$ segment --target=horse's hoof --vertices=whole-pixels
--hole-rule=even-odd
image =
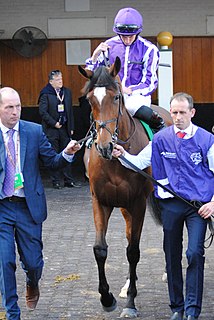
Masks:
[[[110,312],[114,311],[117,307],[117,302],[113,295],[111,293],[112,302],[110,306],[106,306],[102,303],[102,299],[101,301],[103,309],[105,312]]]
[[[114,311],[117,307],[117,302],[114,298],[113,304],[112,305],[108,307],[102,306],[104,311],[106,312],[110,312]]]
[[[135,309],[128,308],[124,308],[120,316],[120,318],[136,318],[138,317],[137,310]]]

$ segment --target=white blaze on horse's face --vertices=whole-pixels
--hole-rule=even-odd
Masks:
[[[97,99],[98,100],[100,105],[102,104],[102,101],[106,94],[106,88],[104,87],[96,87],[94,90],[94,95]]]

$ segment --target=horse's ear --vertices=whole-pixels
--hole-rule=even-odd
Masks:
[[[115,78],[118,73],[119,73],[121,66],[121,61],[119,57],[117,56],[114,63],[110,68],[110,72],[111,76]]]
[[[85,78],[90,79],[91,79],[93,75],[93,71],[87,70],[89,69],[84,69],[82,66],[78,65],[78,69],[79,73],[85,77]]]

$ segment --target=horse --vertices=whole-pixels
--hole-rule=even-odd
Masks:
[[[137,317],[137,310],[135,306],[135,298],[137,294],[136,280],[137,276],[136,270],[140,257],[140,250],[139,246],[146,208],[147,198],[153,189],[151,182],[138,173],[126,168],[116,159],[112,155],[113,148],[115,143],[121,143],[126,150],[132,154],[136,154],[148,144],[149,140],[144,128],[138,119],[132,117],[125,108],[121,84],[118,74],[121,66],[120,59],[117,57],[113,65],[109,67],[99,67],[93,72],[78,66],[80,73],[88,80],[82,91],[86,96],[91,106],[92,113],[96,136],[90,152],[89,169],[89,180],[92,202],[94,221],[96,233],[93,249],[98,268],[100,301],[104,310],[111,313],[117,306],[117,302],[114,296],[110,291],[105,272],[105,263],[107,258],[108,248],[106,237],[109,219],[114,208],[119,208],[125,220],[126,228],[126,236],[128,243],[126,250],[127,259],[129,264],[129,286],[127,292],[126,304],[120,316],[122,317],[133,318]],[[164,119],[166,123],[171,124],[171,118],[169,112],[159,106],[153,106]],[[148,168],[145,171],[151,175],[151,168]]]

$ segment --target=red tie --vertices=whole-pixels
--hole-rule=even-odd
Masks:
[[[178,131],[176,134],[178,138],[179,138],[183,139],[186,134],[185,132]]]

